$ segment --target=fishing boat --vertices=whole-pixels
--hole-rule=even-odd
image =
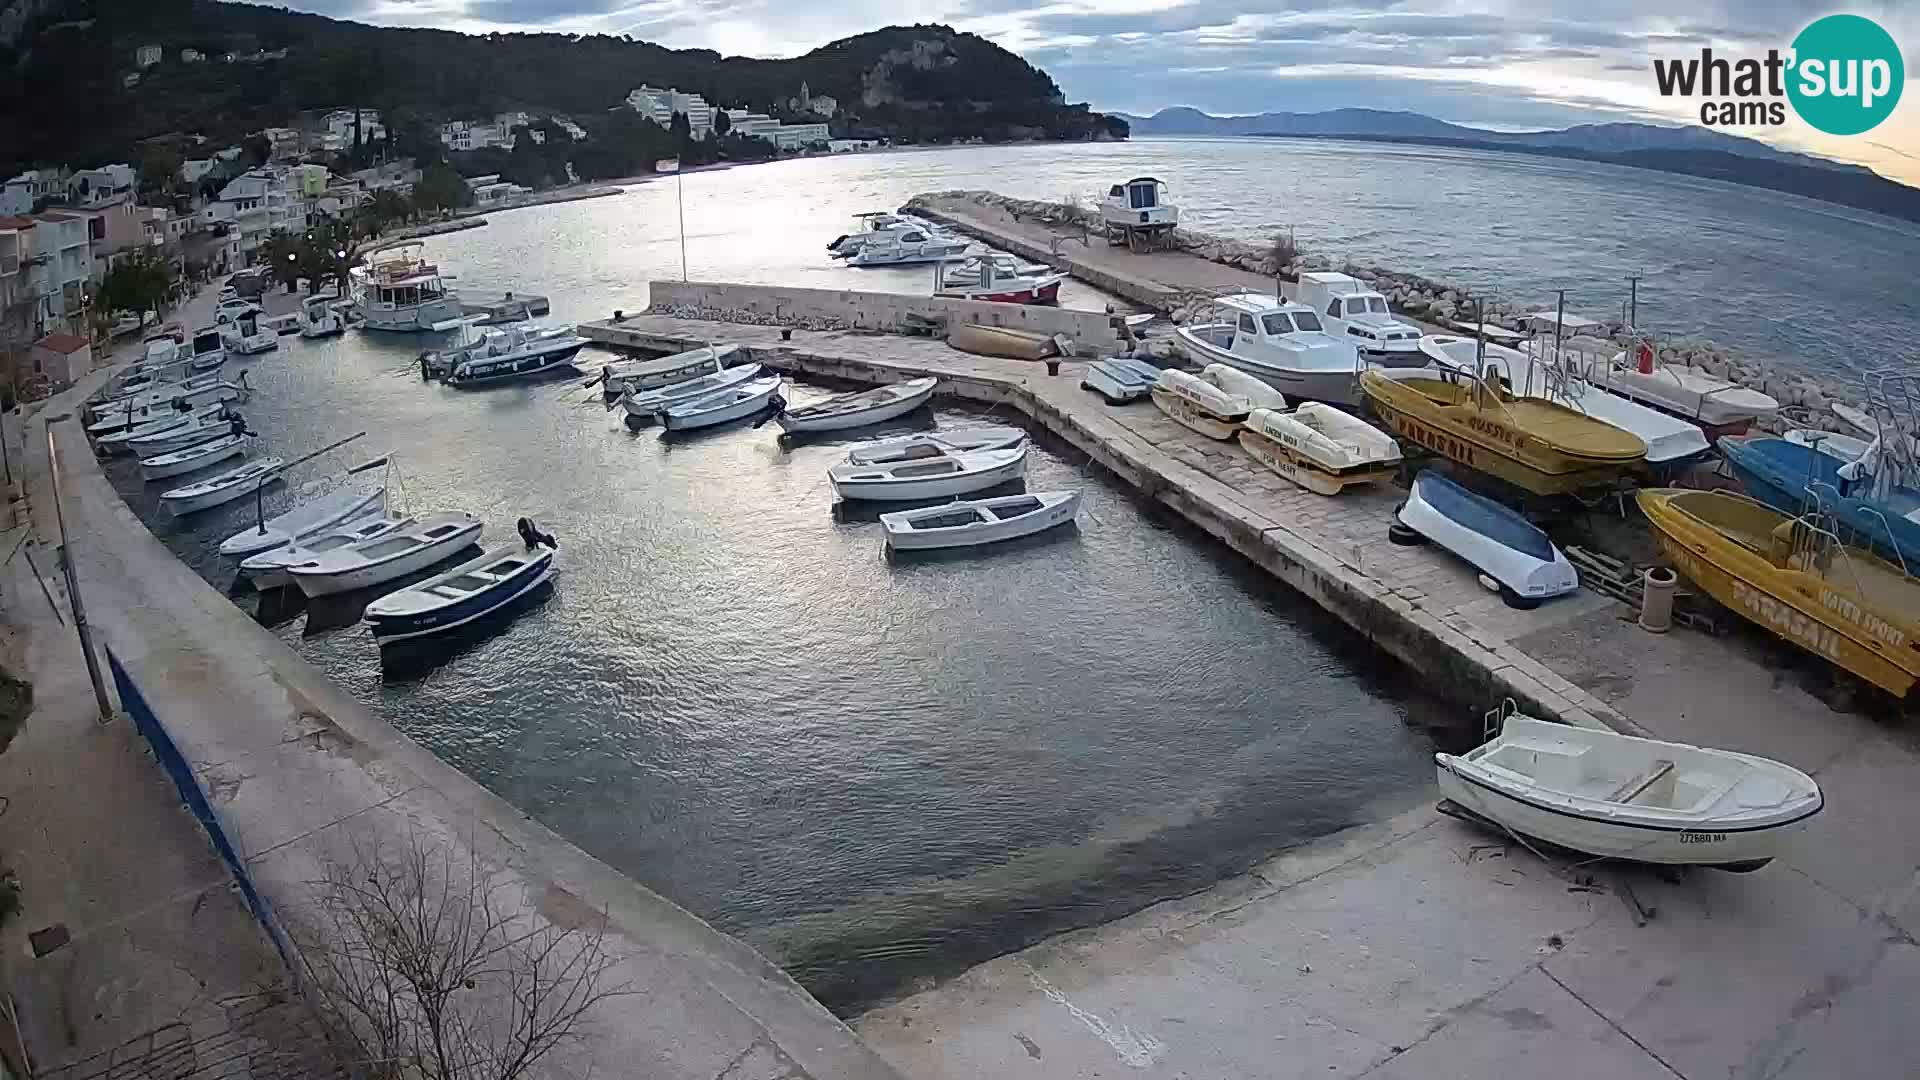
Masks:
[[[168,454],[241,432],[236,430],[235,419],[223,411],[201,416],[185,424],[145,436],[127,440],[125,447],[141,458]],[[244,422],[237,426],[244,430]]]
[[[228,435],[180,450],[142,459],[140,464],[143,477],[147,482],[183,475],[235,457],[243,456],[245,452],[245,437],[240,435]]]
[[[983,272],[990,267],[995,275],[1008,278],[1034,276],[1051,272],[1051,267],[1021,260],[1012,255],[999,252],[984,252],[938,267],[947,284],[970,285],[979,283]]]
[[[919,550],[976,546],[1027,536],[1074,521],[1081,500],[1078,492],[1055,491],[1004,496],[880,514],[888,546],[902,550]]]
[[[876,232],[845,257],[846,265],[860,267],[916,264],[943,261],[961,257],[970,245],[968,240],[942,233],[916,222],[910,222],[904,226]]]
[[[1903,567],[1888,562],[1863,549],[1842,544],[1831,516],[1817,512],[1794,517],[1736,492],[1646,488],[1635,496],[1677,572],[1730,610],[1897,697],[1906,695],[1920,674],[1920,583]]]
[[[341,548],[382,538],[404,527],[411,527],[415,519],[396,512],[377,510],[372,513],[333,523],[304,535],[295,542],[250,554],[240,564],[240,573],[249,578],[257,589],[284,587],[292,583],[285,570],[289,566],[314,560],[322,554]]]
[[[278,335],[271,330],[260,327],[256,314],[246,314],[228,325],[223,338],[225,354],[247,356],[257,355],[278,350]],[[195,370],[202,370],[196,357]]]
[[[1536,494],[1555,495],[1618,483],[1626,473],[1645,464],[1646,443],[1638,436],[1549,400],[1512,397],[1495,378],[1476,378],[1453,372],[1430,372],[1413,370],[1363,372],[1360,384],[1374,408],[1395,434],[1457,462]]]
[[[741,384],[761,375],[762,370],[759,365],[750,363],[645,391],[635,391],[628,386],[618,400],[629,416],[651,418],[664,407],[680,401],[700,397]]]
[[[429,367],[441,367],[448,371],[445,381],[448,386],[469,387],[533,377],[571,366],[571,361],[588,343],[570,327],[542,327],[531,322],[491,328],[474,342],[437,354],[438,362],[431,356],[425,361]]]
[[[153,366],[138,363],[117,379],[113,394],[120,396],[159,389],[167,385],[181,383],[193,375],[192,359],[188,356],[169,363]]]
[[[523,551],[520,545],[500,545],[442,574],[373,600],[366,608],[364,617],[375,640],[382,645],[449,631],[499,610],[552,578],[555,551],[549,547]]]
[[[1095,392],[1110,404],[1123,404],[1148,396],[1162,369],[1144,360],[1128,357],[1114,357],[1095,361],[1089,365],[1083,376],[1081,387]]]
[[[949,326],[947,342],[952,348],[975,355],[1037,361],[1060,355],[1062,351],[1054,336],[1033,331],[968,323],[962,323]]]
[[[1047,268],[1030,271],[1022,271],[996,261],[990,257],[977,257],[961,263],[959,277],[949,277],[945,263],[935,263],[933,296],[987,302],[1025,304],[1058,304],[1058,292],[1067,275]]]
[[[1308,402],[1289,412],[1256,407],[1235,436],[1250,456],[1278,474],[1320,495],[1335,495],[1352,485],[1389,481],[1394,476],[1403,457],[1394,439],[1365,422],[1324,403]]]
[[[193,370],[205,372],[214,370],[222,366],[227,358],[226,338],[223,330],[216,325],[196,329],[193,334],[191,349],[190,365]]]
[[[1770,420],[1780,408],[1777,400],[1768,395],[1694,369],[1656,363],[1654,345],[1642,340],[1634,350],[1635,360],[1629,365],[1626,352],[1615,355],[1610,363],[1591,372],[1591,380],[1607,390],[1698,424],[1712,437],[1743,434],[1757,422]]]
[[[369,491],[341,488],[300,503],[290,509],[229,536],[219,547],[220,554],[230,557],[240,557],[279,548],[332,528],[341,523],[379,512],[385,505],[387,489],[381,486]]]
[[[368,265],[350,270],[350,287],[356,307],[366,329],[402,332],[422,332],[444,326],[463,317],[463,310],[454,292],[447,287],[436,266],[426,260],[422,244],[403,244],[373,256]]]
[[[1153,402],[1170,418],[1207,437],[1222,440],[1231,439],[1254,407],[1253,403],[1243,395],[1231,394],[1208,382],[1182,371],[1167,369],[1161,372],[1150,392]]]
[[[1862,544],[1912,570],[1920,569],[1920,489],[1903,482],[1905,476],[1893,460],[1871,461],[1866,454],[1848,462],[1809,446],[1773,437],[1722,438],[1718,443],[1727,464],[1748,494],[1784,513],[1796,514],[1812,506],[1834,515],[1847,541]]]
[[[1763,867],[1779,853],[1782,843],[1824,807],[1823,794],[1814,779],[1786,764],[1753,755],[1635,737],[1604,730],[1545,722],[1511,710],[1499,720],[1498,735],[1465,755],[1435,754],[1438,785],[1448,801],[1440,809],[1490,823],[1495,827],[1584,855],[1666,865],[1693,865],[1746,873]]]
[[[1353,406],[1361,400],[1355,380],[1363,365],[1355,345],[1326,333],[1314,310],[1258,293],[1244,292],[1213,297],[1176,331],[1176,337],[1194,361],[1203,365],[1221,363],[1251,374],[1290,397]]]
[[[1165,184],[1154,177],[1138,177],[1123,183],[1111,185],[1100,206],[1100,219],[1104,235],[1112,245],[1126,244],[1132,252],[1146,251],[1161,245],[1179,224],[1178,207],[1165,201]]]
[[[103,452],[111,453],[126,449],[137,440],[144,440],[152,436],[198,423],[208,417],[225,413],[225,404],[213,403],[184,410],[177,409],[157,414],[150,420],[114,431],[100,437],[97,443]]]
[[[322,338],[344,334],[346,327],[346,319],[337,308],[337,301],[331,296],[321,295],[308,298],[302,305],[297,328],[301,337],[308,339]]]
[[[290,581],[310,598],[372,587],[427,568],[480,540],[484,524],[470,513],[450,512],[409,519],[407,525],[373,539],[334,548],[283,568]]]
[[[778,411],[784,403],[779,393],[783,380],[779,373],[762,376],[702,397],[671,403],[657,412],[656,416],[663,427],[671,431],[684,431],[711,427],[750,417],[768,410]]]
[[[1199,379],[1214,386],[1226,394],[1245,397],[1255,409],[1283,410],[1289,407],[1284,395],[1263,381],[1228,365],[1215,363],[1207,365],[1199,374]]]
[[[844,430],[877,424],[908,414],[928,402],[938,384],[938,378],[922,377],[859,392],[840,395],[812,404],[787,408],[776,414],[775,420],[786,433],[797,434]]]
[[[1545,533],[1512,509],[1463,487],[1435,470],[1427,469],[1417,475],[1406,500],[1395,513],[1399,524],[1467,561],[1496,585],[1502,599],[1512,608],[1532,608],[1542,600],[1574,592],[1579,588],[1578,576],[1570,562]]]
[[[849,449],[846,461],[859,465],[877,465],[917,460],[970,451],[1012,448],[1023,444],[1027,437],[1025,430],[1009,426],[984,426],[976,428],[921,433],[860,444]]]
[[[281,480],[283,461],[275,456],[251,462],[212,477],[162,493],[160,506],[176,516],[199,511],[223,504],[253,493],[256,489]]]
[[[258,321],[259,326],[274,333],[278,336],[287,336],[297,334],[300,330],[302,321],[300,312],[289,312],[280,315],[260,317]]]
[[[935,457],[871,465],[848,463],[829,468],[829,482],[840,498],[877,501],[908,501],[961,496],[1024,477],[1027,449],[1024,443],[1012,448],[963,452]]]
[[[619,360],[601,367],[598,376],[606,398],[617,399],[629,388],[637,392],[656,389],[687,381],[712,372],[747,363],[748,357],[738,344],[725,343],[706,346],[662,357]]]
[[[841,235],[827,245],[828,254],[834,258],[846,258],[854,254],[867,244],[909,230],[925,231],[951,239],[946,233],[924,221],[888,212],[866,212],[855,215],[856,225],[854,232]]]
[[[1396,319],[1384,294],[1344,272],[1303,272],[1298,278],[1296,298],[1299,303],[1317,312],[1326,331],[1334,336],[1349,340],[1365,354],[1411,354],[1418,351],[1421,330],[1413,324]]]
[[[238,398],[247,388],[243,371],[242,378],[231,382],[223,381],[216,376],[203,376],[188,383],[176,384],[160,390],[100,403],[93,407],[94,421],[85,427],[89,435],[102,436],[155,420],[172,417],[202,406],[218,405]]]

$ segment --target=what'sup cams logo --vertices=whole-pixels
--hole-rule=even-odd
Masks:
[[[1904,87],[1905,73],[1901,51],[1891,35],[1874,21],[1858,15],[1838,14],[1822,17],[1801,30],[1787,50],[1770,49],[1761,57],[1722,58],[1706,47],[1697,58],[1653,60],[1654,75],[1661,96],[1703,99],[1698,110],[1701,123],[1710,126],[1778,126],[1786,123],[1788,104],[1806,124],[1831,135],[1853,135],[1870,131],[1894,112]]]

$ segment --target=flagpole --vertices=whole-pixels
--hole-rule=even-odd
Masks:
[[[682,265],[682,277],[683,283],[687,282],[688,275],[684,213],[683,182],[683,173],[676,163],[676,198],[679,220],[680,242],[680,249]]]

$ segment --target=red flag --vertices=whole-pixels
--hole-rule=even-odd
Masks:
[[[1639,346],[1637,354],[1638,369],[1641,374],[1651,375],[1654,369],[1655,353],[1649,341],[1643,340]]]

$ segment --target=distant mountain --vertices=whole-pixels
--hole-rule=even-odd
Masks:
[[[1505,132],[1453,124],[1417,113],[1366,109],[1343,109],[1312,113],[1266,113],[1248,116],[1215,116],[1187,107],[1172,107],[1145,118],[1118,113],[1137,135],[1184,135],[1188,134],[1349,136],[1364,138],[1451,139],[1519,148],[1576,150],[1586,154],[1621,154],[1645,151],[1694,151],[1715,152],[1826,169],[1871,173],[1862,167],[1778,149],[1761,142],[1700,127],[1669,127],[1638,123],[1613,123],[1582,125],[1560,130]]]

